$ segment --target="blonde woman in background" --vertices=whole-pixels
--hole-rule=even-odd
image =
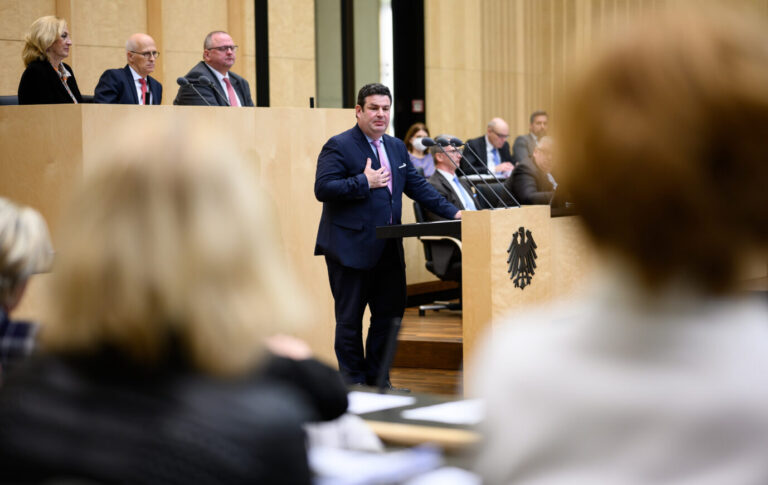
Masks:
[[[52,282],[52,311],[41,337],[41,355],[9,378],[0,396],[0,470],[6,480],[85,478],[98,482],[143,483],[310,483],[302,424],[307,421],[337,417],[346,410],[346,390],[337,372],[310,359],[296,342],[282,337],[269,343],[298,360],[275,357],[265,351],[265,339],[292,328],[307,315],[277,248],[272,222],[253,175],[229,142],[211,144],[210,139],[225,140],[212,126],[166,126],[159,123],[123,130],[130,138],[110,151],[94,174],[87,179],[63,221],[59,258]]]
[[[733,11],[708,9],[697,3],[695,9],[677,9],[650,16],[611,41],[570,87],[563,111],[562,153],[567,154],[562,183],[571,190],[587,231],[604,257],[604,269],[589,298],[514,316],[508,323],[494,325],[493,336],[476,354],[481,358],[474,376],[476,393],[486,398],[485,443],[478,465],[486,483],[653,484],[768,484],[768,304],[761,298],[739,292],[744,267],[755,254],[764,270],[768,249],[768,30],[763,16],[737,16]]]
[[[15,363],[31,353],[35,345],[35,338],[38,328],[36,324],[31,322],[10,320],[10,315],[20,302],[25,291],[29,278],[35,274],[49,271],[52,262],[53,253],[46,223],[40,214],[32,208],[19,206],[7,199],[0,197],[0,377]]]
[[[45,16],[36,20],[31,26],[25,37],[25,43],[22,56],[26,68],[21,78],[18,89],[18,101],[20,105],[35,104],[47,104],[82,103],[82,98],[72,68],[62,61],[70,54],[72,40],[65,20],[51,16]]]

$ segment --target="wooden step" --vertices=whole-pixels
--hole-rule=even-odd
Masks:
[[[406,310],[398,340],[398,349],[393,362],[393,367],[402,368],[416,368],[450,370],[460,370],[462,363],[462,344],[461,311],[442,310],[438,312],[428,310],[422,318],[418,314],[418,307],[411,307]]]

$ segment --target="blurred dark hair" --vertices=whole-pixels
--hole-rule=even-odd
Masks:
[[[712,11],[698,7],[694,10],[669,10],[643,20],[609,45],[576,80],[565,100],[561,149],[568,154],[568,163],[563,166],[564,183],[571,191],[589,231],[598,245],[618,253],[632,264],[648,288],[655,289],[674,279],[689,279],[711,294],[721,293],[733,288],[748,251],[768,248],[768,88],[768,38],[765,27],[747,16],[723,9]]]
[[[357,105],[364,109],[365,103],[365,98],[372,95],[385,95],[389,97],[391,104],[392,100],[391,92],[388,87],[382,84],[378,83],[371,83],[367,84],[360,88],[357,98]]]

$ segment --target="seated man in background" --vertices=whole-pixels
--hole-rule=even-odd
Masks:
[[[461,183],[456,172],[456,168],[461,159],[462,155],[458,148],[453,146],[442,147],[434,145],[428,148],[435,162],[435,172],[429,177],[428,182],[449,202],[461,210],[477,210],[474,199],[469,186]],[[447,220],[429,211],[425,211],[425,216],[428,221]],[[448,139],[454,138],[452,135],[439,135]]]
[[[460,167],[466,175],[495,173],[498,178],[508,177],[514,168],[508,142],[509,132],[508,124],[502,118],[494,118],[487,124],[487,131],[485,135],[469,140],[465,143],[472,149],[464,148],[463,159]],[[475,157],[473,151],[479,158]]]
[[[504,182],[507,188],[521,204],[549,204],[556,188],[557,183],[552,175],[553,161],[553,139],[545,135],[534,149],[532,160],[522,160],[516,167],[512,176]]]
[[[203,60],[191,69],[185,77],[189,84],[181,85],[174,101],[174,105],[242,106],[254,106],[251,96],[249,84],[245,79],[230,71],[236,60],[236,54],[238,47],[228,33],[221,31],[214,31],[207,35],[204,42]]]
[[[513,162],[516,166],[521,162],[532,158],[534,149],[541,139],[543,137],[547,135],[548,123],[548,114],[544,111],[536,111],[530,115],[530,128],[528,134],[519,136],[514,140],[512,157]]]
[[[141,33],[134,33],[126,43],[126,51],[127,65],[121,69],[110,69],[105,71],[100,78],[94,92],[94,103],[117,104],[160,105],[162,100],[162,85],[148,74],[154,72],[156,60],[159,56],[154,40],[149,35]]]
[[[53,261],[53,253],[46,223],[40,214],[32,208],[18,206],[7,199],[0,197],[0,379],[11,366],[31,353],[35,345],[35,337],[38,327],[32,322],[16,321],[10,320],[10,314],[20,302],[30,277],[34,274],[48,271]]]

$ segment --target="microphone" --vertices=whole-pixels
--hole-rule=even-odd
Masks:
[[[463,143],[460,139],[453,137],[448,141],[453,147],[458,147],[463,145],[470,150],[470,152],[474,155],[476,159],[481,160],[471,146]],[[500,181],[493,172],[491,169],[489,172],[497,183],[500,183],[505,192],[518,207],[522,207],[519,202],[507,188],[505,184]],[[505,208],[509,208],[509,207],[494,189],[493,192]],[[476,168],[471,163],[467,163],[475,172],[476,174],[480,175]],[[490,185],[481,175],[480,179],[484,181],[486,185]]]
[[[444,150],[442,146],[448,146],[449,142],[443,137],[439,137],[435,140],[429,137],[422,137],[422,143],[425,147],[429,147],[437,145],[440,150],[451,162],[454,166],[460,173],[461,177],[466,175]],[[491,208],[491,204],[481,191],[478,190],[476,185],[472,181],[467,178],[466,180],[470,183],[475,190],[475,193],[480,195],[484,202]]]
[[[201,85],[201,86],[210,87],[214,92],[217,95],[223,100],[226,106],[231,106],[228,100],[221,94],[213,83],[210,78],[205,75],[202,75],[197,78],[197,83]]]
[[[191,87],[194,92],[202,99],[207,106],[212,106],[202,95],[197,89],[189,80],[184,77],[177,77],[177,84],[182,88],[186,86]],[[178,93],[177,97],[174,103],[178,100]],[[182,89],[180,89],[179,94],[181,93]]]

